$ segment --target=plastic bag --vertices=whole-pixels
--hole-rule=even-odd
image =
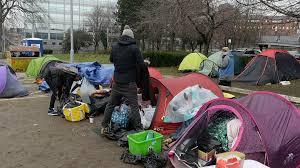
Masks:
[[[156,109],[157,108],[150,106],[146,108],[144,108],[141,112],[140,110],[141,122],[142,124],[144,129],[148,129],[150,126]]]
[[[80,95],[82,99],[82,102],[90,104],[91,102],[90,103],[90,98],[91,94],[95,92],[96,90],[94,86],[88,82],[86,78],[83,78],[82,84],[80,88]]]
[[[169,123],[175,123],[187,121],[195,116],[201,106],[207,102],[213,99],[217,98],[217,96],[212,92],[211,91],[204,88],[200,88],[198,85],[194,85],[196,86],[189,87],[179,93],[172,99],[167,107],[166,112],[167,115],[164,118],[164,122]]]
[[[120,128],[127,128],[129,121],[129,115],[130,107],[125,104],[121,104],[121,106],[116,106],[112,114],[111,121],[114,125],[116,125]]]

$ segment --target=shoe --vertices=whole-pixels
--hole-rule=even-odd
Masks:
[[[59,115],[57,111],[53,108],[48,110],[48,115],[51,116],[58,116]]]
[[[100,134],[103,136],[107,135],[108,133],[109,135],[109,127],[104,127],[106,128],[101,128]]]

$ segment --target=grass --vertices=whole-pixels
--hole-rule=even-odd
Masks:
[[[96,61],[102,64],[111,64],[109,60],[109,55],[104,54],[100,54],[85,53],[81,54],[75,54],[74,57],[74,62],[91,62]],[[172,76],[178,76],[182,75],[182,74],[178,72],[177,67],[158,67],[157,70],[159,70],[163,75]],[[53,56],[65,61],[69,61],[69,54],[57,54]]]
[[[170,76],[180,76],[184,75],[182,73],[178,72],[178,67],[157,67],[155,68],[163,74],[163,75]]]
[[[83,53],[81,54],[75,54],[74,57],[74,62],[92,62],[96,61],[102,64],[110,64],[109,59],[109,55],[103,54],[95,54],[87,53]],[[65,61],[69,61],[70,60],[69,55],[70,54],[58,54],[54,55],[54,56],[60,59]]]

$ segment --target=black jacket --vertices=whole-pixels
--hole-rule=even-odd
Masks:
[[[73,83],[76,77],[76,75],[73,75],[65,72],[55,67],[51,67],[47,73],[46,73],[44,78],[47,83],[49,86],[52,92],[56,94],[59,91],[65,93],[63,94],[69,95],[70,90]]]
[[[113,44],[112,49],[112,51],[110,57],[110,61],[114,64],[115,68],[114,75],[114,81],[117,83],[123,83],[125,84],[138,81],[137,80],[137,69],[140,65],[144,64],[143,58],[139,49],[137,45],[136,46],[136,41],[128,36],[122,36],[117,43]]]

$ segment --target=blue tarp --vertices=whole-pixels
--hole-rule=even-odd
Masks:
[[[85,77],[91,84],[96,85],[109,85],[113,76],[114,71],[114,67],[113,64],[100,64],[97,62],[85,62],[83,63],[69,64],[66,66],[72,66],[77,68],[79,73],[81,77]]]

